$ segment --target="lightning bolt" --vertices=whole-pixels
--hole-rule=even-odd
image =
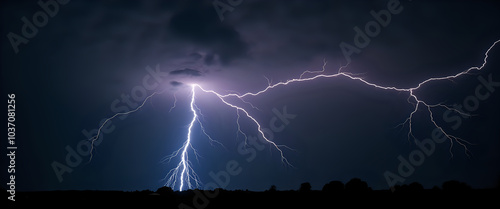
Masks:
[[[177,166],[169,171],[164,179],[168,179],[167,180],[165,185],[174,188],[179,180],[179,190],[182,192],[186,184],[188,189],[197,188],[201,184],[197,174],[195,172],[192,167],[188,157],[188,149],[192,149],[195,153],[195,156],[197,156],[196,150],[191,146],[191,140],[192,130],[195,122],[199,122],[202,132],[209,138],[211,142],[215,142],[220,144],[220,142],[212,139],[206,132],[199,119],[197,112],[200,109],[195,106],[195,93],[197,88],[204,92],[213,94],[218,98],[226,105],[232,108],[236,109],[238,117],[236,121],[238,128],[237,134],[238,132],[245,136],[245,142],[248,136],[242,131],[239,123],[240,117],[240,112],[243,112],[250,120],[254,122],[257,127],[257,129],[262,138],[277,149],[280,154],[282,162],[291,166],[280,147],[290,148],[285,145],[279,145],[268,139],[265,135],[259,122],[247,112],[248,111],[241,107],[230,103],[224,99],[224,96],[212,90],[207,90],[203,88],[198,84],[190,84],[191,88],[191,100],[190,105],[193,116],[188,128],[187,138],[182,147],[167,157],[166,160],[169,161],[180,153],[181,153],[180,161]]]
[[[92,160],[93,156],[93,152],[95,148],[94,144],[101,134],[102,128],[109,122],[115,118],[122,115],[128,115],[137,111],[143,107],[149,99],[156,95],[157,94],[161,94],[165,92],[165,89],[157,92],[154,92],[145,98],[144,100],[139,106],[132,110],[126,112],[118,113],[117,113],[110,117],[105,120],[99,127],[96,135],[89,139],[88,140],[90,141],[91,145],[91,147],[89,151],[90,155],[89,159],[88,163],[89,162]]]
[[[458,113],[462,115],[470,115],[457,109],[441,103],[435,104],[430,104],[418,97],[416,91],[426,84],[433,82],[442,81],[446,80],[451,81],[461,76],[467,75],[472,71],[480,71],[486,66],[489,52],[500,42],[500,40],[496,40],[488,49],[484,54],[483,63],[479,66],[471,67],[456,74],[440,77],[434,77],[424,80],[414,87],[410,88],[401,88],[394,86],[386,86],[375,84],[364,79],[355,74],[343,71],[349,65],[339,67],[337,73],[331,74],[325,74],[327,62],[324,59],[322,70],[316,71],[305,71],[297,78],[272,84],[270,80],[266,78],[268,85],[262,90],[255,92],[221,94],[213,90],[208,90],[197,84],[190,84],[191,90],[191,96],[190,107],[192,114],[192,118],[189,124],[186,139],[181,147],[163,160],[169,162],[180,154],[180,161],[175,168],[171,169],[165,177],[166,183],[165,185],[174,188],[179,184],[179,190],[198,188],[202,185],[198,176],[195,172],[189,159],[189,152],[192,151],[196,158],[199,156],[197,152],[193,147],[191,143],[192,136],[192,130],[197,121],[200,126],[200,128],[210,141],[222,145],[207,134],[198,116],[201,112],[195,103],[195,94],[196,90],[216,96],[223,104],[236,110],[238,116],[236,121],[238,129],[237,132],[245,136],[246,141],[246,135],[241,129],[239,122],[241,112],[247,118],[255,124],[258,134],[267,142],[275,148],[280,154],[282,163],[292,166],[284,154],[282,148],[292,149],[285,145],[280,145],[267,138],[264,133],[261,124],[244,108],[228,101],[229,98],[237,98],[243,102],[250,105],[255,108],[252,104],[243,99],[246,97],[257,96],[265,93],[269,90],[279,87],[297,83],[310,81],[321,78],[329,78],[344,77],[371,87],[378,89],[403,93],[407,94],[407,102],[414,107],[407,117],[399,126],[403,127],[408,126],[408,140],[412,139],[417,140],[416,136],[413,133],[413,118],[419,109],[424,108],[428,113],[430,123],[442,132],[450,142],[450,153],[453,158],[452,148],[455,142],[463,147],[466,156],[469,152],[467,145],[472,143],[446,132],[435,120],[434,117],[433,109],[438,108],[444,108]],[[97,135],[90,139],[92,142],[92,147],[90,151],[92,153],[94,143],[98,138],[104,125],[111,120],[120,115],[130,114],[143,107],[146,101],[153,96],[163,92],[155,92],[146,98],[140,106],[133,110],[122,113],[118,113],[109,118],[99,127]],[[316,74],[314,76],[306,77],[306,75]],[[176,99],[173,106],[170,111],[175,107]]]
[[[174,188],[179,178],[180,183],[179,190],[182,191],[186,182],[188,189],[194,188],[192,181],[197,189],[200,185],[200,181],[198,176],[195,172],[190,161],[189,160],[188,149],[191,148],[195,154],[195,156],[199,156],[196,151],[191,144],[191,140],[192,130],[195,122],[199,122],[197,111],[195,109],[195,96],[194,85],[191,92],[191,97],[190,108],[193,116],[189,125],[188,129],[187,138],[182,147],[167,157],[167,161],[170,161],[174,157],[176,157],[181,151],[181,157],[180,161],[177,166],[169,171],[166,176],[168,179],[165,185]],[[177,177],[180,172],[180,176],[178,179]]]

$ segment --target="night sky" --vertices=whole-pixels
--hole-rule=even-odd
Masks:
[[[326,60],[325,74],[334,74],[351,59],[345,70],[378,85],[411,88],[426,79],[456,74],[473,66],[480,66],[489,47],[500,38],[500,4],[489,1],[364,1],[211,1],[62,1],[42,7],[35,1],[10,1],[1,2],[1,43],[2,99],[7,100],[7,94],[16,94],[16,191],[61,190],[154,190],[165,184],[164,176],[178,163],[179,157],[165,163],[161,160],[181,147],[185,140],[192,114],[189,108],[191,82],[224,94],[260,91],[270,84],[297,78],[306,70],[319,71]],[[242,106],[266,128],[270,129],[273,123],[283,129],[272,133],[273,141],[293,149],[282,148],[292,166],[284,166],[276,149],[257,140],[244,149],[244,135],[237,132],[237,113],[213,95],[197,91],[196,104],[201,113],[200,120],[208,134],[224,146],[210,142],[197,124],[193,129],[192,144],[200,157],[189,156],[193,167],[204,184],[213,182],[227,189],[267,190],[273,184],[279,190],[298,189],[301,183],[310,182],[313,189],[321,189],[324,184],[334,180],[345,182],[355,177],[363,179],[374,189],[388,189],[387,172],[405,179],[400,184],[419,182],[427,189],[449,180],[463,181],[474,188],[495,188],[500,182],[500,62],[500,44],[490,51],[487,65],[483,69],[455,79],[428,83],[414,93],[429,104],[444,104],[461,108],[473,117],[463,117],[444,108],[432,108],[434,120],[447,132],[470,142],[468,153],[457,143],[433,143],[435,149],[413,166],[414,171],[403,177],[398,170],[402,159],[407,160],[421,149],[412,138],[408,139],[408,125],[396,127],[410,115],[414,107],[407,102],[408,93],[377,89],[344,77],[320,79],[278,87],[258,96],[244,98],[247,103],[233,99],[228,100]],[[105,118],[136,108],[152,92],[163,92],[150,98],[139,111],[113,119],[94,148],[91,162],[87,142]],[[426,108],[421,107],[413,119],[413,133],[418,140],[432,139],[434,128]],[[374,23],[380,28],[365,43],[349,56],[342,52],[342,42],[356,48],[357,28],[366,33],[364,27]],[[228,162],[241,170],[222,185],[210,176],[227,170]],[[240,127],[249,138],[258,137],[256,126],[240,112]],[[7,140],[2,140],[2,186],[8,181]],[[277,116],[286,110],[291,115],[286,122]],[[390,19],[373,17],[390,10]],[[482,95],[488,94],[487,98],[478,99],[477,88]],[[2,128],[2,135],[7,137],[7,128]],[[2,124],[8,123],[4,114]]]

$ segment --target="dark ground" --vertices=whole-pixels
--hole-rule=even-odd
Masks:
[[[457,206],[463,207],[472,206],[476,208],[499,208],[500,189],[465,189],[447,190],[436,187],[432,189],[418,189],[414,190],[400,187],[393,192],[389,190],[363,190],[349,191],[344,189],[328,191],[312,191],[302,188],[297,191],[272,191],[256,192],[239,190],[235,191],[219,190],[208,191],[200,190],[190,190],[182,192],[175,192],[165,187],[159,189],[155,192],[149,190],[132,192],[112,191],[55,191],[33,192],[17,192],[15,203],[9,201],[9,205],[25,207],[34,206],[40,208],[41,206],[54,208],[93,207],[101,207],[126,208],[137,207],[186,208],[314,208],[338,208],[366,206],[379,206],[393,208],[437,207],[442,206],[449,208]]]

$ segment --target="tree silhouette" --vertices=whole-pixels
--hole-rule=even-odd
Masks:
[[[409,191],[414,192],[420,192],[424,190],[423,185],[417,182],[412,182],[414,183],[409,184],[408,189]]]
[[[440,192],[441,190],[442,189],[437,186],[433,186],[431,190],[431,191],[436,192]]]
[[[464,182],[460,182],[455,180],[450,180],[452,181],[447,181],[442,184],[443,191],[448,192],[461,192],[471,190],[471,187],[465,183]]]
[[[170,194],[174,192],[172,188],[165,186],[158,188],[156,192],[156,193],[163,194]]]
[[[331,181],[323,186],[322,191],[325,192],[340,192],[344,191],[344,184],[340,181]]]
[[[396,189],[393,191],[398,192],[421,192],[425,189],[423,187],[420,183],[416,182],[414,182],[408,185],[406,184],[401,185],[397,185],[393,188]]]
[[[309,182],[304,182],[306,183],[302,183],[299,189],[299,192],[307,192],[311,191],[311,186]]]
[[[271,186],[268,191],[271,192],[276,192],[277,190],[276,186],[275,185],[271,185]]]
[[[348,192],[364,192],[369,191],[369,189],[367,183],[358,178],[354,178],[350,180],[350,181],[345,184],[345,190]]]

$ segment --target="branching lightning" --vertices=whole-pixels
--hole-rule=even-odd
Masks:
[[[180,183],[179,190],[182,191],[184,187],[184,183],[186,183],[188,188],[193,188],[193,182],[197,189],[200,185],[200,181],[197,175],[193,169],[190,161],[188,155],[188,149],[191,148],[197,157],[196,150],[192,147],[191,143],[191,139],[192,131],[195,122],[199,122],[198,115],[195,109],[195,96],[194,85],[191,92],[191,98],[190,107],[193,117],[189,125],[188,129],[187,138],[182,147],[178,150],[171,154],[167,159],[169,161],[174,157],[176,157],[181,151],[181,160],[175,168],[171,169],[165,178],[169,178],[168,179],[165,185],[174,188],[179,178]],[[180,172],[180,176],[178,179],[177,177]]]
[[[136,108],[132,110],[126,112],[118,113],[106,119],[99,127],[97,133],[94,137],[90,138],[89,140],[91,144],[91,147],[89,151],[90,155],[89,159],[89,163],[91,161],[93,157],[94,145],[95,141],[98,139],[101,134],[102,129],[108,122],[117,117],[123,115],[127,115],[135,112],[142,108],[148,100],[152,97],[157,94],[161,94],[165,92],[165,90],[160,90],[162,91],[155,92],[145,98],[145,100]]]
[[[431,82],[447,80],[452,81],[456,78],[468,74],[472,71],[480,71],[486,66],[489,52],[500,42],[500,40],[496,40],[488,49],[484,54],[483,63],[479,66],[471,67],[463,71],[456,74],[442,77],[433,77],[420,82],[417,86],[410,88],[401,88],[393,86],[384,86],[372,83],[360,77],[359,74],[354,74],[344,71],[347,65],[341,66],[335,74],[325,74],[327,61],[324,61],[322,70],[316,71],[305,71],[297,78],[273,84],[267,77],[268,86],[261,90],[256,92],[220,94],[213,90],[208,90],[197,84],[190,84],[191,92],[190,108],[192,113],[192,118],[189,124],[186,139],[181,147],[165,158],[165,161],[169,162],[180,154],[180,161],[177,166],[169,171],[164,179],[166,183],[165,185],[173,188],[177,188],[181,191],[187,189],[200,188],[201,182],[198,176],[195,172],[189,159],[189,152],[192,151],[197,159],[198,153],[191,144],[192,136],[192,131],[197,121],[201,130],[211,142],[222,144],[209,136],[206,132],[199,118],[200,110],[196,105],[195,100],[195,92],[199,90],[204,93],[211,94],[215,96],[224,104],[236,110],[237,116],[236,122],[238,127],[237,134],[242,134],[247,141],[246,135],[242,130],[239,122],[241,118],[241,112],[247,118],[255,124],[258,134],[280,153],[281,161],[286,165],[292,166],[284,154],[282,148],[292,149],[284,145],[280,145],[268,139],[263,132],[261,124],[244,108],[229,102],[227,98],[237,98],[243,102],[250,105],[255,108],[252,104],[244,100],[245,97],[262,95],[269,90],[294,83],[310,81],[321,78],[327,78],[344,77],[377,89],[406,93],[408,95],[407,99],[408,103],[414,107],[407,117],[399,126],[403,127],[408,126],[408,140],[413,139],[417,139],[413,132],[413,117],[419,109],[423,108],[429,113],[429,120],[431,124],[442,132],[450,142],[450,152],[453,157],[451,150],[455,142],[463,148],[466,155],[469,153],[467,146],[469,142],[445,131],[434,119],[433,109],[438,108],[444,108],[448,110],[454,111],[462,115],[469,115],[455,108],[442,104],[430,104],[418,97],[416,91],[426,84]],[[144,102],[137,108],[128,112],[118,113],[108,119],[99,127],[97,135],[90,139],[92,143],[91,154],[90,159],[92,159],[93,144],[98,138],[104,125],[115,117],[132,113],[143,107],[146,101],[153,96],[163,92],[155,92],[146,98]],[[170,111],[175,107],[177,98],[175,98],[174,105]],[[315,76],[306,77],[313,74]]]

